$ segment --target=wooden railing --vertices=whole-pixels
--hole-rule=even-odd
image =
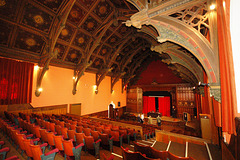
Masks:
[[[183,115],[183,112],[186,112],[190,114],[192,119],[194,115],[194,107],[184,106],[177,106],[177,117],[181,119],[182,119]]]
[[[59,115],[68,113],[67,112],[67,104],[64,104],[62,105],[49,106],[43,107],[31,108],[27,108],[18,110],[17,108],[15,109],[8,110],[9,113],[12,113],[18,115],[19,112],[26,114],[28,114],[28,115],[33,113],[36,114],[40,114],[38,115],[45,114],[50,115],[54,114]]]

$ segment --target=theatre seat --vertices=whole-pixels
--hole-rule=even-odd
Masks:
[[[55,145],[54,138],[54,133],[52,132],[48,132],[46,133],[49,147],[49,150],[52,146],[52,149]]]
[[[78,133],[82,133],[83,131],[83,126],[77,126],[76,129],[77,134]]]
[[[74,155],[75,159],[76,160],[80,160],[81,156],[82,147],[85,145],[82,143],[75,147],[74,146],[72,142],[72,140],[63,140],[63,142],[64,152],[66,156],[73,157]]]
[[[90,151],[88,150],[93,151],[95,152],[95,156],[96,158],[99,154],[99,150],[101,139],[100,139],[95,142],[93,137],[91,136],[84,136],[85,141],[87,150]]]
[[[109,138],[109,135],[108,134],[104,134],[103,132],[103,134],[99,133],[99,137],[101,140],[101,146],[103,147],[107,147],[108,145],[110,152],[113,152],[113,139],[114,137]]]
[[[169,160],[195,160],[191,157],[183,157],[177,156],[169,152],[168,153]]]
[[[85,135],[86,136],[91,136],[91,129],[89,128],[83,128],[83,132]]]
[[[31,150],[33,155],[33,159],[36,160],[54,160],[55,156],[58,151],[58,150],[57,148],[53,150],[48,152],[49,153],[44,154],[44,150],[43,152],[41,148],[43,148],[39,145],[30,145]]]

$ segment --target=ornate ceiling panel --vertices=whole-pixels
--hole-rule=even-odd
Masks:
[[[72,27],[71,26],[71,25],[66,24],[65,28],[62,30],[59,36],[59,38],[67,42],[71,42],[70,41],[75,29]]]
[[[90,36],[87,35],[80,31],[79,30],[73,42],[73,45],[79,46],[80,47],[84,49],[85,49],[90,39]]]
[[[22,22],[24,24],[35,28],[45,32],[49,32],[50,27],[52,23],[53,17],[47,13],[30,4],[27,4],[24,9],[25,10]]]
[[[14,21],[16,20],[16,16],[18,9],[17,9],[21,1],[22,0],[11,0],[13,2],[9,3],[5,2],[7,1],[2,1],[0,5],[0,15],[6,18]]]
[[[43,37],[36,35],[32,33],[26,31],[20,28],[17,31],[16,39],[14,47],[20,49],[32,52],[32,54],[42,55],[41,54],[45,45],[45,42],[43,41]]]
[[[104,20],[113,10],[112,6],[107,2],[109,1],[100,1],[93,11],[96,15],[102,19],[100,20]]]
[[[71,48],[70,49],[65,59],[65,61],[70,62],[77,64],[81,58],[82,56],[82,55],[79,50],[78,50]]]
[[[64,0],[36,0],[39,2],[44,5],[49,9],[55,12],[57,12],[58,11],[60,6]]]
[[[78,25],[81,21],[86,13],[81,7],[76,4],[75,4],[70,12],[68,19],[70,21],[76,25]]]
[[[12,28],[13,30],[13,25],[10,24],[4,21],[0,20],[0,44],[3,45],[7,46],[8,45],[11,32]]]

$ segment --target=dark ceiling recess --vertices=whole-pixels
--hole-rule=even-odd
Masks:
[[[166,59],[167,56],[162,53],[161,54],[151,51],[151,46],[160,45],[155,38],[159,35],[153,26],[143,26],[140,32],[135,27],[127,27],[123,22],[130,19],[130,17],[139,11],[133,5],[125,0],[60,0],[56,1],[50,0],[11,0],[1,4],[0,9],[0,56],[36,63],[42,65],[50,60],[50,65],[72,69],[79,72],[81,67],[83,71],[89,71],[97,74],[101,76],[106,75],[122,78],[125,84],[137,79],[142,68],[146,68],[148,64],[158,56],[158,60]],[[58,54],[54,55],[48,50],[52,48]],[[65,23],[63,15],[68,15]],[[70,2],[74,2],[72,7]]]

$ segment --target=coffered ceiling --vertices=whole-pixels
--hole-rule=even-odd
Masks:
[[[125,23],[134,14],[139,11],[133,5],[125,0],[0,0],[0,56],[10,58],[33,62],[43,66],[48,64],[61,67],[73,69],[76,76],[81,77],[81,72],[86,71],[92,72],[97,74],[97,83],[101,82],[105,75],[113,76],[112,85],[121,77],[125,83],[130,82],[133,77],[139,74],[139,68],[144,67],[149,64],[145,61],[152,61],[158,59],[169,65],[176,75],[181,77],[185,81],[192,84],[197,83],[200,77],[190,64],[201,67],[201,65],[196,58],[186,49],[180,45],[171,42],[159,43],[156,38],[159,36],[157,31],[152,25],[145,25],[140,29],[126,26]],[[184,17],[183,10],[171,14],[168,16],[183,21],[186,23],[197,9],[192,10],[187,10],[188,14]],[[198,30],[199,30],[206,36],[205,27],[208,21],[204,21],[203,25],[193,25]],[[189,64],[184,66],[179,63],[178,55],[188,60]],[[155,46],[161,47],[161,52],[151,49]],[[191,21],[191,24],[196,24],[199,20],[196,18]],[[176,61],[173,63],[169,62]]]

